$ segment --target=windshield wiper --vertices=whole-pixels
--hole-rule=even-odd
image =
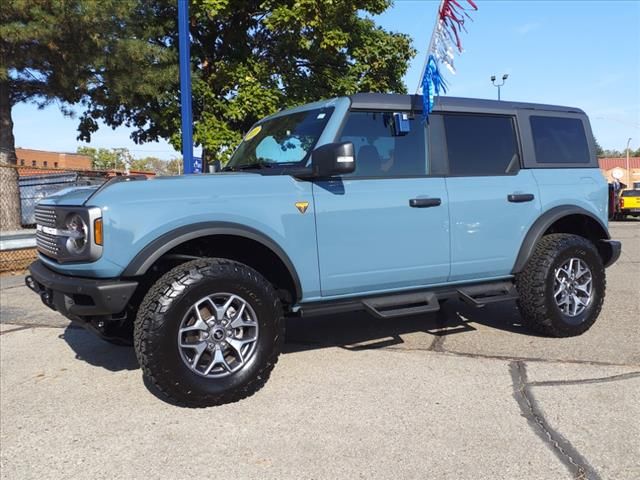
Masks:
[[[273,168],[273,165],[269,163],[256,162],[247,164],[235,166],[228,166],[223,169],[223,171],[238,171],[254,169]]]

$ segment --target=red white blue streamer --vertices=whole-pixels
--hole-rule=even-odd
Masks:
[[[460,36],[462,31],[466,32],[465,21],[472,19],[467,12],[478,9],[473,0],[442,0],[439,7],[436,22],[429,46],[420,87],[422,88],[425,120],[433,109],[435,97],[441,92],[446,93],[446,85],[440,71],[440,65],[444,65],[451,73],[455,73],[454,57],[456,49],[459,53],[463,52]]]
[[[425,120],[428,118],[428,115],[433,109],[435,98],[442,90],[442,93],[446,93],[446,84],[443,79],[437,65],[437,61],[433,55],[429,55],[427,61],[421,84],[423,99],[423,109]]]

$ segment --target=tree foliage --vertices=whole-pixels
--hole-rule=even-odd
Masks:
[[[135,158],[127,148],[115,148],[109,149],[105,148],[79,147],[76,153],[90,156],[92,160],[92,168],[96,170],[118,170],[122,171],[126,170],[142,172],[152,172],[158,175],[176,175],[180,173],[180,168],[182,164],[182,159],[174,159],[167,161],[152,156],[148,156],[141,158]]]
[[[407,35],[388,32],[377,26],[368,14],[379,14],[389,6],[389,0],[337,0],[331,1],[305,0],[192,0],[191,5],[191,53],[193,82],[194,141],[216,157],[224,160],[250,125],[260,118],[283,108],[319,99],[363,91],[404,92],[405,87],[401,80],[414,53]],[[80,127],[80,138],[88,140],[99,118],[112,127],[125,124],[134,127],[133,140],[141,142],[165,138],[180,149],[180,119],[179,86],[177,75],[170,79],[157,71],[157,65],[131,53],[132,59],[122,54],[118,59],[139,65],[139,73],[126,82],[120,75],[105,75],[102,82],[90,89],[83,101],[85,108]],[[177,59],[176,1],[152,0],[136,11],[146,20],[138,20],[134,29],[152,45],[164,46]]]
[[[92,161],[92,168],[95,170],[124,170],[130,167],[134,159],[128,149],[124,148],[116,148],[110,149],[106,148],[78,147],[77,153],[91,157]]]
[[[56,101],[64,113],[74,115],[70,105],[86,102],[97,105],[104,96],[115,100],[121,90],[130,91],[131,84],[136,84],[132,92],[142,91],[146,72],[153,75],[153,87],[159,86],[164,78],[177,76],[176,54],[162,44],[155,44],[149,40],[156,35],[160,26],[152,18],[153,12],[143,7],[147,2],[136,0],[14,0],[0,3],[0,82],[7,84],[10,105],[31,100],[41,107]],[[97,126],[92,118],[84,116],[80,126],[81,134],[89,135]],[[118,117],[118,111],[109,111],[115,121]],[[146,62],[152,67],[139,70]],[[145,24],[146,20],[152,20],[152,26]],[[120,117],[120,123],[126,122],[126,117]]]
[[[386,31],[375,24],[372,15],[379,14],[389,7],[391,0],[190,0],[191,55],[195,143],[224,161],[246,131],[257,119],[283,108],[315,100],[363,91],[404,92],[405,87],[401,80],[414,53],[409,36]],[[15,163],[15,155],[11,107],[20,102],[35,102],[40,108],[55,102],[67,116],[79,113],[78,139],[89,141],[101,121],[114,128],[123,125],[131,127],[133,140],[139,143],[165,138],[180,149],[180,118],[176,0],[12,0],[0,2],[0,148],[10,162]]]
[[[146,89],[153,89],[154,94],[174,84],[177,77],[176,53],[164,43],[154,42],[168,27],[154,18],[152,7],[142,0],[0,0],[0,161],[16,164],[15,146],[11,113],[12,107],[21,102],[32,102],[42,107],[55,102],[65,115],[74,116],[73,106],[78,104],[91,105],[90,113],[81,117],[79,128],[80,137],[88,138],[97,128],[101,110],[97,107],[102,104],[113,125],[128,124],[131,120],[117,103],[123,97],[118,94],[124,90],[128,99],[134,103]],[[14,228],[19,226],[20,213],[16,174],[12,169],[1,169],[0,181],[5,197],[0,214],[4,228]],[[151,78],[150,86],[144,83]]]

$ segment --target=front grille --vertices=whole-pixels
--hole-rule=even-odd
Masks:
[[[52,228],[56,228],[57,225],[55,208],[51,207],[37,205],[35,209],[35,219],[37,224],[48,227]]]
[[[38,205],[35,210],[35,217],[37,225],[36,238],[36,243],[38,251],[43,254],[54,259],[58,258],[60,252],[60,248],[58,245],[58,237],[49,233],[42,232],[41,227],[50,228],[57,228],[57,219],[55,207],[42,206]]]
[[[51,257],[55,259],[59,256],[60,248],[58,245],[57,240],[58,237],[46,233],[41,231],[36,231],[36,237],[37,249],[42,253],[47,256]]]

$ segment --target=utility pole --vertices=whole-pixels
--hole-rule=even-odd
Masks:
[[[508,74],[504,74],[502,77],[502,83],[498,84],[495,83],[496,79],[496,75],[491,76],[491,81],[494,86],[498,88],[498,101],[502,100],[501,99],[501,88],[505,83],[505,82],[508,78]]]
[[[191,78],[190,53],[189,16],[189,0],[177,0],[178,4],[179,53],[179,69],[181,108],[182,148],[184,171],[185,174],[193,173],[193,136],[192,113]]]
[[[627,142],[626,151],[626,162],[627,184],[627,188],[633,188],[633,186],[631,182],[630,161],[630,142],[633,138],[629,137]]]

